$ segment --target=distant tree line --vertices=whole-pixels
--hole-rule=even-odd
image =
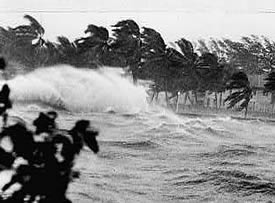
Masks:
[[[215,93],[215,97],[222,94],[226,89],[237,90],[231,92],[230,96],[225,100],[230,104],[227,106],[232,107],[241,102],[240,109],[247,109],[248,104],[252,96],[252,88],[247,78],[247,74],[253,75],[261,74],[265,72],[270,72],[266,80],[266,91],[274,92],[275,86],[275,77],[273,72],[275,63],[275,42],[263,36],[260,37],[253,35],[246,37],[242,37],[240,41],[235,41],[228,39],[211,39],[207,41],[202,40],[192,43],[186,39],[182,38],[176,41],[173,47],[167,45],[160,33],[153,29],[148,27],[140,27],[134,20],[122,20],[112,26],[111,34],[105,27],[89,24],[84,32],[86,35],[72,41],[63,36],[57,37],[57,42],[52,42],[44,39],[43,37],[45,30],[42,26],[36,19],[29,15],[23,17],[28,20],[28,24],[10,28],[0,27],[0,54],[5,57],[8,61],[14,61],[22,65],[30,70],[40,67],[44,67],[59,64],[67,64],[79,67],[96,69],[102,66],[111,66],[124,67],[132,76],[135,83],[139,79],[149,80],[153,82],[151,86],[152,95],[152,99],[157,98],[159,92],[165,92],[167,104],[171,98],[177,97],[181,93],[185,93],[188,98],[190,91],[194,96],[195,100],[193,105],[197,104],[197,94],[206,92]]]

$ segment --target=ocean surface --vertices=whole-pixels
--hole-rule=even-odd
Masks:
[[[89,70],[77,69],[67,66],[54,67],[39,69],[33,72],[13,78],[7,82],[11,87],[14,109],[9,113],[14,121],[18,117],[25,120],[30,128],[32,120],[37,117],[40,111],[55,110],[59,113],[58,124],[61,128],[71,128],[78,119],[89,119],[94,127],[100,130],[99,140],[100,148],[99,154],[95,155],[85,147],[76,161],[75,168],[81,171],[81,176],[70,184],[68,195],[74,203],[87,203],[96,202],[109,203],[138,202],[142,203],[203,202],[275,202],[275,124],[258,121],[236,120],[229,117],[192,117],[177,115],[163,108],[148,105],[146,99],[146,92],[144,87],[133,85],[128,79],[121,76],[121,72],[108,68],[96,72]]]

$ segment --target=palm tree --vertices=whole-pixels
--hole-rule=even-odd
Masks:
[[[181,86],[186,93],[185,102],[188,95],[188,91],[192,90],[194,94],[195,98],[195,102],[197,105],[197,92],[207,92],[205,91],[215,92],[216,102],[216,108],[217,106],[217,93],[224,91],[225,87],[225,78],[226,74],[224,74],[224,67],[219,61],[218,57],[214,54],[207,52],[202,53],[200,56],[194,52],[194,49],[192,43],[182,38],[182,39],[176,42],[180,48],[185,61],[182,63],[185,64],[184,71],[186,73],[182,78],[181,82]],[[200,44],[204,45],[205,48],[202,50],[206,50],[206,45],[204,41],[201,41]]]
[[[214,55],[209,53],[205,53],[199,56],[195,53],[192,43],[183,38],[176,42],[182,52],[180,52],[172,48],[167,47],[160,34],[151,28],[144,28],[142,35],[143,42],[142,47],[142,71],[145,72],[152,77],[155,82],[156,83],[152,86],[156,92],[153,96],[162,91],[166,91],[166,100],[176,97],[176,103],[179,95],[179,93],[185,92],[185,101],[189,97],[191,103],[193,103],[188,93],[191,89],[194,93],[196,102],[197,104],[197,91],[205,91],[211,88],[221,92],[221,86],[224,87],[223,74],[223,67],[218,62],[218,58]],[[168,99],[167,92],[173,93]]]
[[[67,38],[63,36],[58,36],[57,39],[59,43],[57,44],[57,48],[59,55],[59,59],[60,63],[68,64],[73,65],[78,67],[83,65],[84,64],[79,61],[80,59],[80,57],[78,57],[78,51],[76,45]]]
[[[170,98],[176,97],[176,103],[178,103],[179,95],[185,92],[185,96],[184,103],[186,103],[188,97],[192,105],[194,103],[191,99],[189,93],[189,91],[193,91],[196,96],[196,90],[198,89],[198,85],[199,79],[197,76],[196,69],[195,69],[198,56],[194,51],[194,50],[193,46],[191,42],[183,38],[181,38],[181,39],[175,42],[180,49],[180,52],[173,52],[176,53],[172,56],[177,60],[171,60],[176,62],[176,66],[178,71],[176,72],[178,77],[174,81],[173,89],[170,91],[172,91],[172,95]]]
[[[218,44],[222,45],[226,53],[228,62],[232,64],[233,66],[237,67],[241,67],[244,72],[251,74],[261,74],[263,73],[263,69],[270,68],[270,62],[268,50],[267,50],[265,45],[263,44],[261,39],[257,38],[256,36],[252,37],[243,37],[241,41],[239,42],[237,41],[233,41],[229,39],[225,39],[221,42]]]
[[[85,31],[86,32],[84,33],[89,35],[87,37],[83,37],[74,41],[79,53],[85,58],[87,59],[87,64],[92,64],[90,65],[94,66],[94,64],[100,65],[105,64],[105,60],[109,51],[110,51],[109,38],[109,33],[107,29],[103,27],[90,24]]]
[[[198,59],[196,63],[197,74],[199,77],[199,90],[200,92],[204,92],[209,91],[210,93],[214,92],[215,94],[216,110],[218,107],[218,99],[217,94],[222,92],[225,91],[225,78],[224,65],[219,63],[218,61],[218,57],[214,54],[210,53],[203,53]]]
[[[168,48],[163,39],[159,33],[153,29],[144,27],[141,37],[142,37],[141,60],[141,66],[142,64],[141,72],[149,79],[153,80],[155,84],[151,87],[154,87],[153,91],[157,93],[164,90],[167,104],[169,103],[168,92],[174,93],[177,88],[178,90],[177,84],[178,85],[184,72],[183,69],[183,63],[184,59],[182,54],[176,50],[172,48]]]
[[[140,29],[138,25],[134,20],[128,19],[129,20],[124,20],[120,21],[114,25],[113,24],[114,39],[112,43],[111,44],[111,48],[115,54],[119,55],[119,56],[124,58],[126,67],[127,66],[129,66],[129,69],[132,74],[133,78],[133,81],[136,82],[138,78],[138,75],[141,58],[141,36]]]
[[[21,25],[14,28],[10,28],[6,29],[4,28],[0,28],[0,41],[3,54],[7,57],[8,60],[14,60],[20,62],[28,67],[33,68],[38,66],[44,63],[47,58],[47,53],[45,53],[45,41],[43,38],[45,31],[43,27],[39,23],[36,19],[29,15],[26,15],[23,17],[29,21],[29,25]]]
[[[275,100],[274,102],[275,97],[274,99],[275,87],[275,72],[270,72],[266,78],[265,79],[266,83],[265,84],[264,83],[265,91],[270,92],[271,92],[272,96],[271,95],[271,100],[272,108],[274,108]]]
[[[228,107],[229,108],[233,108],[235,105],[240,103],[239,108],[239,110],[241,110],[245,109],[245,117],[247,116],[248,106],[249,103],[252,97],[252,89],[250,85],[250,83],[247,76],[244,72],[237,72],[232,75],[227,85],[227,89],[232,90],[236,90],[236,91],[230,94],[225,100],[225,102],[229,102]]]
[[[149,79],[153,81],[154,85],[151,86],[154,93],[153,92],[152,101],[154,97],[154,95],[158,96],[158,92],[165,91],[166,98],[166,102],[168,102],[167,89],[167,81],[165,81],[165,77],[167,76],[168,62],[167,58],[165,58],[166,46],[164,41],[159,33],[154,30],[153,29],[144,27],[141,35],[143,42],[142,41],[141,53],[141,57],[142,73],[144,77],[144,79]]]

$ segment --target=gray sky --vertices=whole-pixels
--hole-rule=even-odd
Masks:
[[[237,39],[242,36],[252,34],[265,35],[275,40],[275,27],[272,22],[275,16],[275,0],[16,0],[0,0],[0,26],[14,26],[24,23],[23,14],[29,14],[35,17],[45,27],[46,31],[45,37],[51,40],[55,40],[56,36],[63,35],[72,39],[83,36],[83,32],[88,24],[94,24],[108,27],[123,19],[133,19],[141,26],[146,26],[151,27],[160,32],[167,41],[174,41],[182,37],[192,40],[200,38],[219,37],[227,37]]]

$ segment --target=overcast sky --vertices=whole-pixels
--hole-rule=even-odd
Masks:
[[[45,37],[51,40],[55,40],[56,36],[64,35],[72,39],[83,36],[83,32],[88,24],[94,24],[108,27],[120,20],[130,18],[134,20],[141,26],[146,26],[151,27],[160,32],[167,41],[174,41],[182,37],[192,40],[200,38],[219,37],[227,37],[237,39],[242,36],[252,34],[261,35],[265,35],[275,40],[275,27],[274,23],[275,15],[275,0],[0,0],[0,26],[15,26],[26,22],[23,18],[23,14],[29,14],[35,17],[44,27],[46,31]]]

